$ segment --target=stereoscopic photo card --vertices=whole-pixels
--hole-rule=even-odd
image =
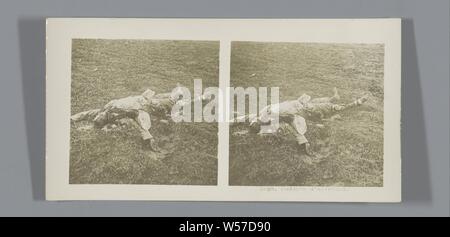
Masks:
[[[401,19],[152,19],[48,18],[46,28],[46,200],[162,200],[201,201],[294,201],[317,202],[401,202],[401,139],[400,135],[401,93]]]

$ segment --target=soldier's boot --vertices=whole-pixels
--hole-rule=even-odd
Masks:
[[[356,105],[360,105],[364,103],[368,100],[368,95],[365,95],[355,101]]]
[[[155,152],[160,152],[160,149],[156,142],[157,141],[153,138],[151,139],[150,140],[150,149],[154,151]]]
[[[359,106],[366,102],[368,99],[368,95],[365,95],[350,103],[346,104],[333,104],[332,107],[333,112],[337,112],[352,108],[353,107]]]

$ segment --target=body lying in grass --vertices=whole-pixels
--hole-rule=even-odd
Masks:
[[[246,115],[250,123],[249,127],[251,132],[262,134],[272,134],[278,132],[277,127],[271,125],[274,116],[278,116],[279,122],[288,124],[294,128],[296,140],[299,147],[304,150],[306,154],[313,155],[311,150],[309,141],[305,136],[307,129],[306,120],[318,121],[332,118],[342,111],[362,104],[367,100],[367,96],[364,96],[348,104],[338,104],[336,103],[340,98],[336,88],[334,88],[334,95],[330,97],[326,97],[311,99],[311,96],[304,94],[295,100],[291,100],[275,104],[269,105],[264,108],[256,115]],[[243,121],[242,116],[233,121]]]
[[[177,90],[180,86],[179,85],[170,93],[165,93],[157,94],[153,91],[148,89],[141,95],[127,97],[113,100],[106,104],[103,108],[84,111],[71,116],[71,122],[88,121],[93,122],[94,128],[98,128],[103,130],[107,130],[114,127],[128,125],[133,125],[138,128],[145,145],[154,151],[160,151],[156,144],[155,139],[149,130],[151,127],[151,116],[155,116],[160,119],[164,120],[170,117],[172,107],[177,103],[190,103],[196,100],[203,100],[203,97],[188,101],[182,98],[182,90]]]

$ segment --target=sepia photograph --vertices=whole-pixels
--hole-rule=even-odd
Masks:
[[[230,185],[257,186],[332,186],[355,187],[383,187],[383,119],[384,89],[384,44],[293,43],[273,42],[231,42],[231,68],[230,85],[235,88],[269,87],[278,89],[279,100],[259,107],[257,114],[236,112],[237,116],[245,116],[242,120],[232,124],[230,130],[230,138],[229,179]],[[277,115],[277,126],[272,125],[276,121],[262,121],[263,116]],[[247,93],[248,104],[256,94]],[[265,131],[261,128],[265,125],[270,127]]]
[[[219,42],[207,41],[136,40],[84,39],[72,39],[70,143],[70,184],[143,184],[176,185],[215,185],[217,181],[217,123],[197,122],[199,123],[174,122],[171,115],[172,106],[182,101],[189,103],[191,98],[182,97],[182,89],[192,91],[195,79],[201,79],[203,86],[218,87],[219,55]]]

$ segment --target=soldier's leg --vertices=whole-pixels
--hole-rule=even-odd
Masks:
[[[99,109],[94,109],[92,110],[84,111],[71,116],[70,118],[72,122],[76,122],[86,120],[90,120],[92,121],[98,114],[101,110]]]
[[[296,132],[295,137],[296,135],[297,143],[300,145],[302,145],[309,142],[305,136],[306,130],[307,132],[307,127],[305,119],[303,117],[296,115],[293,119],[291,123],[291,124],[294,128]]]
[[[139,110],[136,118],[135,119],[139,126],[138,127],[141,134],[141,136],[144,142],[144,144],[148,145],[152,150],[157,151],[159,150],[156,144],[154,137],[150,134],[149,130],[151,127],[151,121],[150,116],[147,112],[140,110]]]
[[[311,155],[313,155],[311,150],[309,142],[305,136],[306,130],[307,132],[307,127],[305,119],[303,117],[296,115],[293,119],[291,123],[291,124],[294,128],[296,131],[296,139],[299,146],[304,149],[306,154]]]
[[[95,127],[100,128],[102,128],[109,124],[116,124],[116,126],[118,122],[121,118],[125,118],[127,117],[135,119],[138,115],[138,112],[135,110],[114,109],[113,109],[104,109],[100,111],[99,111],[93,120]]]

